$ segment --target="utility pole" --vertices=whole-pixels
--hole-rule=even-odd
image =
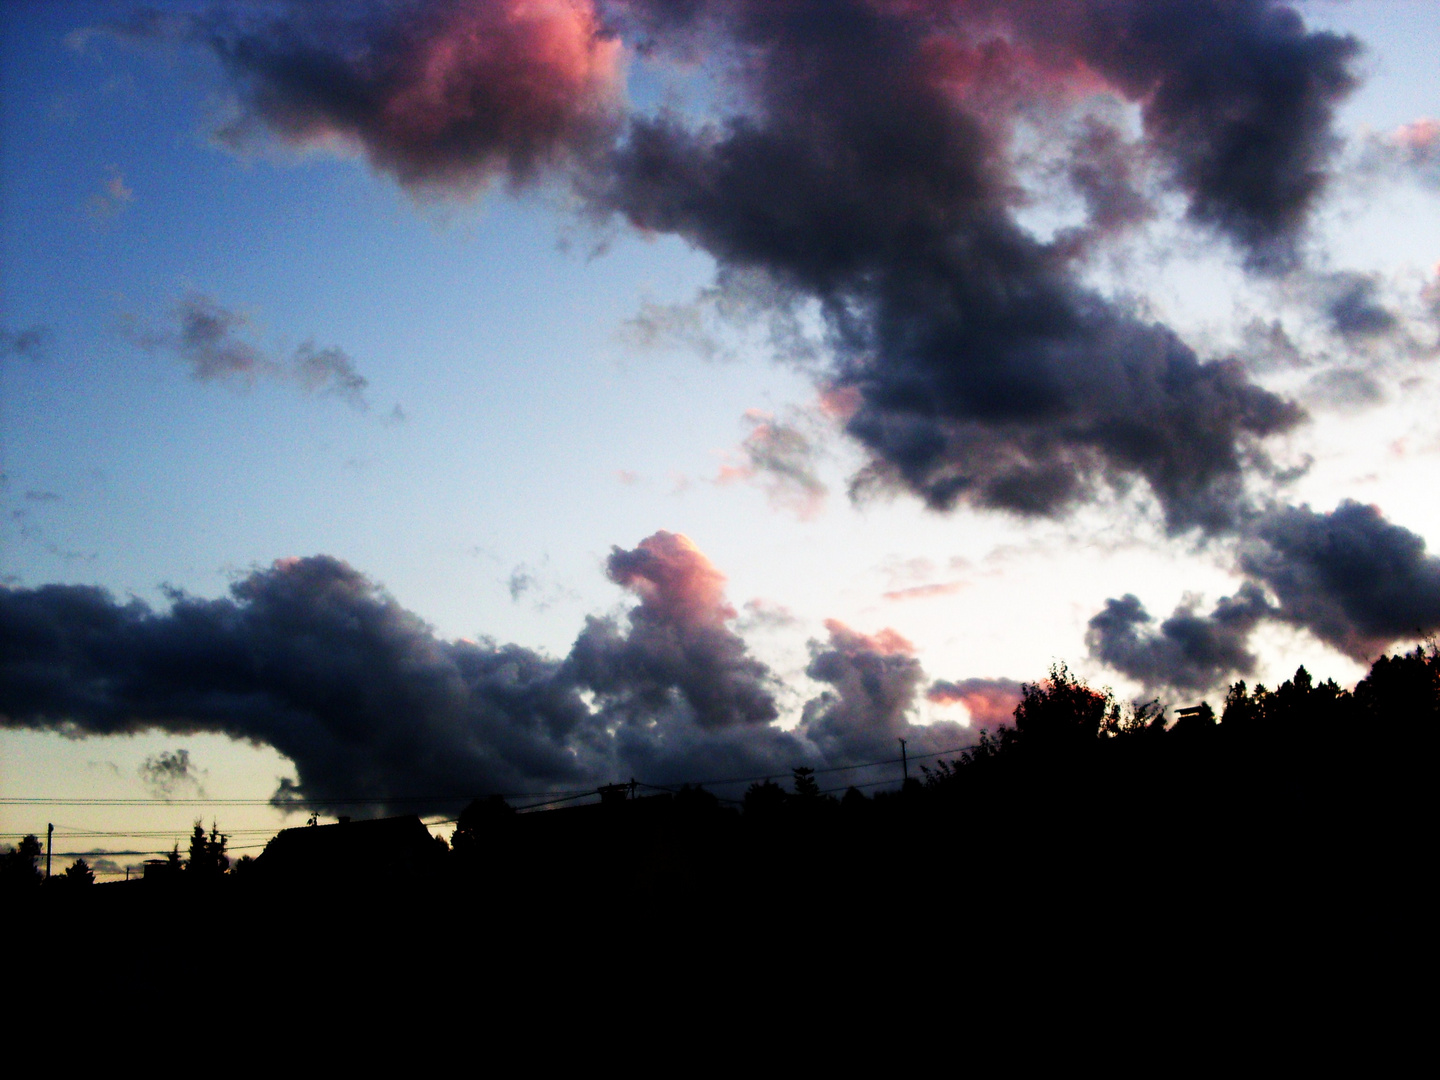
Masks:
[[[47,830],[46,859],[46,866],[45,877],[48,882],[51,875],[51,859],[53,847],[53,832],[54,828],[53,823],[47,823]]]
[[[901,746],[902,752],[902,769],[904,781],[908,783],[908,757],[906,749],[906,740],[902,738],[898,740]]]

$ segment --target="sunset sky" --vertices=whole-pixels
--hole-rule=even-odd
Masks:
[[[1299,666],[1351,686],[1374,657],[1440,627],[1440,508],[1433,479],[1440,452],[1440,9],[1430,0],[1280,3],[1257,0],[441,0],[276,3],[7,3],[0,10],[0,792],[0,846],[55,822],[58,852],[91,852],[111,872],[182,839],[200,814],[230,831],[236,854],[310,813],[454,812],[456,794],[567,792],[633,776],[656,784],[844,766],[968,745],[1057,660],[1126,701],[1219,702],[1232,680],[1277,684]],[[33,805],[26,798],[130,800],[139,805]]]

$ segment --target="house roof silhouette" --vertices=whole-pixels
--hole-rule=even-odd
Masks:
[[[440,847],[417,815],[354,821],[343,817],[338,824],[306,826],[282,830],[268,844],[256,861],[255,870],[270,879],[335,879],[360,875],[390,878],[409,876],[423,872],[437,862],[441,854]]]

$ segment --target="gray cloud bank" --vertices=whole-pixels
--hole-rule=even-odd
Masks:
[[[212,732],[271,746],[294,762],[299,780],[281,786],[277,800],[344,809],[341,800],[429,798],[396,804],[412,809],[453,807],[453,798],[485,793],[557,790],[638,776],[655,783],[762,774],[786,775],[794,765],[846,765],[895,756],[895,737],[914,737],[914,748],[949,749],[971,742],[956,725],[915,726],[906,717],[923,677],[905,642],[889,633],[867,638],[833,623],[828,646],[816,646],[810,674],[832,688],[805,708],[805,721],[793,732],[776,726],[775,677],[727,624],[737,615],[724,598],[723,577],[685,537],[660,531],[632,550],[613,549],[607,574],[639,598],[624,620],[589,617],[568,656],[557,660],[511,643],[443,639],[358,571],[330,556],[284,560],[237,581],[227,598],[208,600],[176,594],[168,611],[116,600],[99,588],[65,585],[0,589],[0,721],[6,726],[94,736],[156,729],[178,734]],[[194,774],[188,760],[173,756],[148,764],[155,784],[172,785]]]

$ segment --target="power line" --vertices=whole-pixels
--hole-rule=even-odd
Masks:
[[[127,797],[114,798],[96,797],[79,798],[35,797],[0,798],[0,805],[21,806],[103,806],[111,807],[212,806],[265,806],[300,813],[317,804],[333,806],[386,805],[421,802],[470,802],[477,797],[473,794],[451,794],[345,798],[317,795],[307,801],[279,802],[269,799],[190,798],[161,800]],[[504,799],[537,799],[541,801],[516,810],[526,810],[596,794],[596,788],[498,794]],[[668,790],[681,786],[701,787],[760,782],[785,776],[785,770],[775,770],[768,773],[749,776],[676,781],[668,785],[644,785]],[[867,762],[812,769],[814,776],[901,764],[901,756]],[[908,755],[911,760],[961,754],[977,748],[972,745],[918,754]]]
[[[474,793],[466,794],[387,796],[383,797],[337,798],[324,795],[313,796],[307,801],[276,801],[272,799],[238,798],[209,798],[157,799],[133,797],[85,797],[69,798],[47,797],[0,797],[0,805],[32,806],[95,806],[142,806],[147,807],[180,806],[267,806],[291,812],[303,812],[316,803],[334,806],[382,805],[422,802],[469,802],[475,798]],[[499,797],[507,799],[546,798],[558,795],[581,795],[591,793],[593,789],[573,790],[560,792],[501,793]]]

